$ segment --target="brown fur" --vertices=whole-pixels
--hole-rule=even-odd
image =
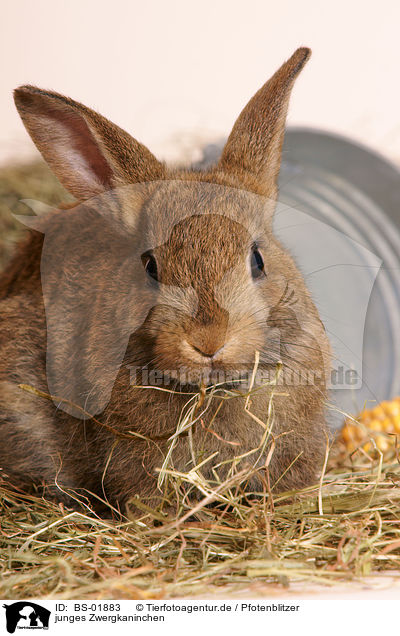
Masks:
[[[211,354],[224,345],[223,353],[213,361],[213,372],[253,368],[255,351],[261,351],[260,367],[273,368],[281,357],[283,383],[273,401],[276,445],[269,468],[271,485],[277,482],[276,491],[301,487],[312,482],[322,461],[325,440],[324,407],[326,376],[330,369],[329,344],[317,312],[295,263],[270,232],[288,101],[293,82],[310,55],[308,49],[299,49],[255,95],[237,120],[218,164],[207,172],[167,169],[143,146],[119,128],[86,107],[60,95],[27,86],[15,90],[15,102],[28,132],[61,182],[82,203],[71,210],[60,210],[44,220],[42,230],[56,238],[58,258],[48,274],[45,294],[56,295],[61,279],[67,279],[68,306],[74,308],[90,299],[85,345],[78,358],[71,356],[69,332],[61,330],[53,351],[69,388],[80,378],[99,396],[112,376],[108,362],[110,324],[128,328],[138,305],[159,294],[139,328],[132,328],[124,359],[114,382],[110,400],[96,420],[117,430],[120,438],[91,419],[82,420],[53,403],[17,388],[22,382],[47,393],[46,360],[46,325],[40,272],[44,235],[34,229],[0,280],[0,427],[0,466],[14,483],[25,488],[43,483],[56,498],[68,500],[60,488],[89,491],[121,507],[131,496],[157,497],[156,479],[168,441],[188,396],[130,387],[129,366],[187,370],[200,383]],[[209,423],[214,410],[207,412],[193,434],[194,446],[205,449],[205,457],[218,450],[217,463],[258,446],[263,429],[244,412],[244,397],[226,401],[213,422]],[[141,297],[129,296],[132,280],[126,268],[118,267],[121,254],[129,260],[130,249],[140,250],[143,237],[154,249],[163,287],[158,291],[142,285]],[[266,275],[259,282],[251,279],[247,260],[256,239],[264,259]],[[114,224],[106,224],[89,198],[116,191],[117,205],[109,204]],[[191,458],[187,437],[181,437],[172,457],[177,470],[188,470]],[[271,391],[267,386],[252,396],[252,412],[265,422]],[[291,385],[289,377],[292,370],[318,371],[319,382],[306,386]],[[85,257],[71,265],[71,246],[78,235]],[[282,340],[279,353],[270,334],[278,330]],[[132,430],[154,441],[123,437]],[[127,299],[122,306],[115,299],[121,291]],[[211,466],[206,466],[204,476],[211,476]]]

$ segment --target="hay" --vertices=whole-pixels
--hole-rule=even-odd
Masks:
[[[0,597],[7,599],[32,598],[82,599],[165,598],[242,594],[248,594],[256,583],[262,583],[265,590],[302,585],[303,589],[316,584],[332,588],[345,581],[359,582],[372,575],[400,571],[400,467],[395,455],[384,462],[382,452],[370,457],[362,448],[348,455],[343,447],[336,445],[327,454],[327,467],[318,484],[303,490],[276,495],[266,488],[250,497],[241,487],[257,468],[255,461],[251,467],[240,468],[240,461],[223,482],[205,480],[200,470],[208,458],[185,473],[174,471],[172,452],[159,471],[164,477],[164,497],[178,512],[167,516],[162,505],[154,511],[137,499],[132,500],[125,517],[110,508],[110,519],[100,518],[83,501],[79,510],[70,510],[42,498],[13,491],[4,483],[0,486],[1,516],[0,553],[1,574]],[[176,430],[188,429],[200,410],[213,402],[217,393],[215,387],[200,392],[188,400],[191,416],[180,421]],[[272,422],[267,428],[273,450]],[[229,391],[225,398],[233,400],[234,392]],[[190,499],[187,493],[197,493],[197,498]],[[263,446],[268,435],[262,434]]]

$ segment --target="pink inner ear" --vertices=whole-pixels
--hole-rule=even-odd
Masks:
[[[86,164],[88,171],[92,172],[95,179],[106,189],[110,188],[112,184],[112,170],[101,151],[99,145],[86,122],[81,115],[69,112],[68,113],[48,108],[46,114],[49,118],[53,119],[56,124],[61,126],[64,130],[65,138],[64,144],[64,148],[58,148],[64,156],[76,157],[77,163],[81,162]],[[77,168],[79,171],[79,164]]]
[[[101,146],[86,121],[84,115],[77,111],[67,102],[54,95],[47,95],[38,91],[33,92],[21,89],[15,90],[15,101],[21,116],[32,138],[45,158],[60,180],[78,199],[87,197],[112,187],[113,170],[101,150]]]

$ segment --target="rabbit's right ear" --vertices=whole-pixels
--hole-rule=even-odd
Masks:
[[[164,179],[164,165],[156,159],[149,150],[120,128],[97,113],[81,104],[54,92],[45,91],[32,86],[22,86],[14,91],[14,98],[16,106],[24,124],[32,139],[47,162],[62,184],[79,200],[84,200],[121,185]]]

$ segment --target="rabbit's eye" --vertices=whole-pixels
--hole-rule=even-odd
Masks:
[[[153,280],[158,281],[158,271],[157,264],[156,260],[154,256],[151,252],[147,252],[142,255],[141,259],[146,272]]]
[[[265,276],[264,261],[262,256],[256,244],[255,243],[252,247],[250,266],[251,264],[251,272],[253,279],[257,279],[261,277],[261,276]]]

